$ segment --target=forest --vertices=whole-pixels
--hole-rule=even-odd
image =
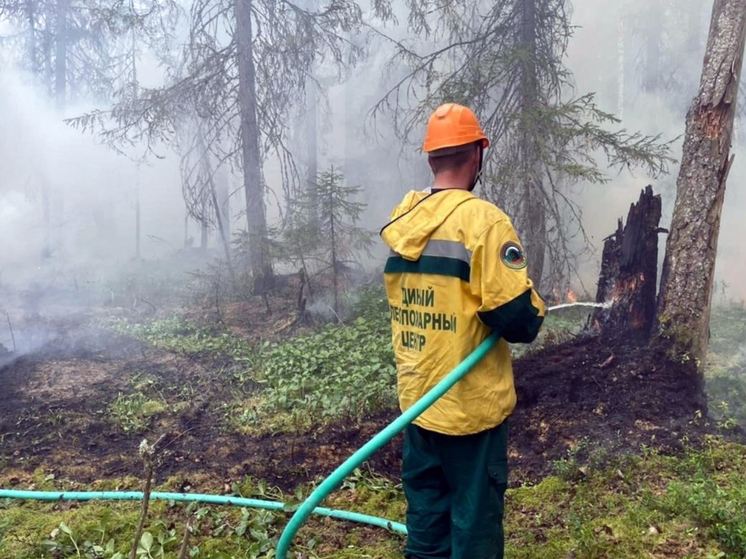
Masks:
[[[434,186],[424,143],[430,115],[446,102],[471,108],[490,143],[480,152],[475,195],[505,211],[521,240],[518,254],[548,312],[533,344],[510,344],[517,403],[509,419],[507,490],[504,499],[505,558],[513,559],[746,559],[746,280],[746,156],[746,80],[742,79],[746,24],[746,0],[196,0],[0,0],[0,559],[404,558],[409,522],[403,465],[405,418],[397,394],[400,343],[392,331],[400,317],[383,280],[390,249],[379,234],[404,196]],[[498,332],[465,352],[494,353]],[[433,314],[442,330],[456,329],[454,316]],[[429,306],[427,296],[413,289],[403,300]],[[425,336],[404,341],[420,351]],[[462,384],[475,360],[453,382]]]

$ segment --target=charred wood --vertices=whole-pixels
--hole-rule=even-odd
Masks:
[[[653,194],[652,186],[648,186],[643,190],[637,203],[631,205],[625,224],[619,219],[617,231],[605,240],[596,299],[599,303],[611,303],[610,307],[596,310],[591,320],[592,328],[603,335],[612,335],[630,332],[639,335],[641,339],[648,339],[655,316],[659,224],[662,210],[661,197]]]

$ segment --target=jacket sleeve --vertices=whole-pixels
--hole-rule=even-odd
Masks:
[[[470,284],[472,292],[482,299],[477,315],[481,321],[509,343],[531,343],[539,333],[546,311],[545,304],[533,288],[533,284],[528,276],[526,256],[516,233],[510,221],[504,220],[496,223],[480,236],[472,254]]]

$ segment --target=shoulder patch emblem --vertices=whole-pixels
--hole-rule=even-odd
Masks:
[[[501,259],[504,264],[511,269],[516,270],[520,270],[526,268],[527,262],[523,249],[515,242],[510,241],[505,243],[501,249]]]

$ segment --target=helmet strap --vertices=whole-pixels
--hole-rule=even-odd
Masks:
[[[483,167],[483,161],[484,147],[481,141],[478,146],[479,152],[479,166],[478,171],[471,186],[469,187],[468,191],[471,192],[476,188],[477,184],[480,184],[481,182]]]

